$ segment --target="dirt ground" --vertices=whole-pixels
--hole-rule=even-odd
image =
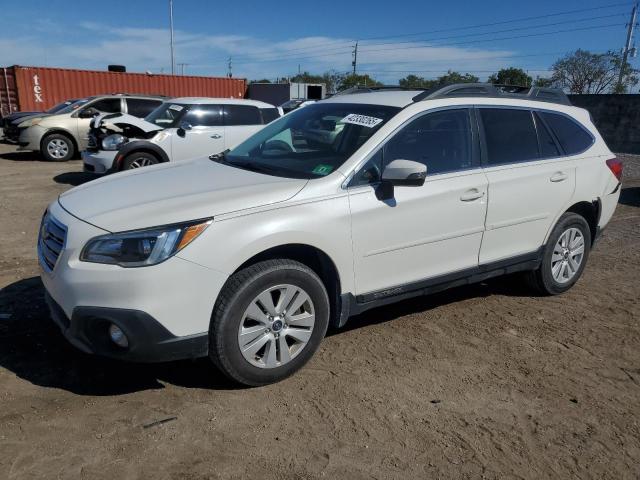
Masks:
[[[257,478],[265,479],[546,478],[636,479],[640,477],[640,167],[640,157],[625,157],[626,176],[618,210],[577,286],[565,295],[552,298],[535,297],[514,278],[500,279],[370,311],[351,320],[346,329],[330,334],[308,366],[287,381],[263,388],[242,389],[228,382],[206,360],[154,365],[131,365],[86,356],[69,346],[48,318],[35,257],[36,233],[43,209],[61,192],[86,180],[78,160],[63,164],[46,163],[6,146],[0,148],[0,471],[0,478],[163,479]]]

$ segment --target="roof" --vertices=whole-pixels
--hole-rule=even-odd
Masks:
[[[253,100],[230,98],[197,97],[181,97],[168,100],[173,103],[185,104],[189,105],[196,104],[233,104],[254,106],[260,108],[274,108],[274,106],[264,102]]]
[[[402,108],[414,102],[413,98],[422,92],[422,90],[382,90],[373,92],[358,93],[337,95],[321,101],[324,103],[352,103],[382,105],[393,106]]]

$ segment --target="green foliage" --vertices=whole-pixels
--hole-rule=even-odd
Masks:
[[[528,87],[532,85],[533,80],[523,69],[512,67],[504,68],[489,77],[488,81],[493,84],[510,85]]]
[[[267,79],[261,79],[257,80],[251,80],[250,83],[272,83],[271,80]]]
[[[399,86],[406,88],[423,88],[427,89],[457,83],[475,83],[479,82],[479,78],[469,73],[461,74],[461,73],[449,70],[446,74],[434,79],[429,79],[411,74],[399,80]]]
[[[339,91],[347,89],[353,87],[357,86],[368,87],[377,86],[381,86],[382,84],[367,74],[362,75],[358,74],[348,74],[341,78],[337,90]]]

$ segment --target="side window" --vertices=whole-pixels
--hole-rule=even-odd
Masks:
[[[534,112],[535,122],[539,140],[540,154],[540,158],[552,158],[562,156],[552,136],[543,122],[540,118],[538,112]]]
[[[541,112],[541,115],[556,135],[562,147],[567,155],[573,155],[584,151],[592,145],[593,139],[589,133],[575,121],[563,115],[545,112]]]
[[[257,125],[262,124],[262,120],[258,108],[253,106],[245,105],[224,105],[224,124],[227,126],[250,125]]]
[[[386,145],[384,149],[384,163],[387,164],[396,159],[403,159],[416,161],[427,165],[427,175],[437,174],[465,169],[472,167],[472,135],[469,109],[453,109],[426,114],[414,120],[395,135]]]
[[[381,174],[383,154],[383,150],[381,148],[377,153],[376,152],[354,176],[349,185],[350,187],[366,185],[377,183],[381,180]]]
[[[128,114],[135,116],[139,118],[144,118],[156,108],[162,104],[161,100],[144,99],[128,98],[127,100],[126,98]]]
[[[489,166],[535,160],[539,158],[538,141],[531,111],[527,110],[501,108],[480,108],[479,110],[482,121],[487,151],[487,162]]]
[[[116,113],[121,112],[121,98],[109,98],[105,99],[99,100],[91,104],[90,107],[95,109],[103,113]]]
[[[194,127],[199,126],[222,126],[222,110],[220,105],[194,105],[189,110],[184,117],[183,121],[190,124]]]
[[[260,110],[262,117],[263,122],[261,123],[267,124],[276,119],[280,116],[279,112],[277,108],[262,108],[264,109],[260,109]]]

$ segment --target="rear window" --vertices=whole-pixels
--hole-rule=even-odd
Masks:
[[[593,138],[586,130],[575,121],[566,116],[558,114],[546,112],[541,112],[540,114],[554,132],[566,154],[571,155],[577,154],[582,152],[589,148],[593,143]]]
[[[260,111],[262,115],[262,119],[264,124],[267,124],[276,119],[280,116],[279,112],[277,108],[262,108],[264,109],[260,109]]]
[[[538,140],[533,120],[532,114],[529,110],[481,108],[480,113],[484,130],[487,152],[487,165],[495,165],[534,160],[538,159]]]
[[[101,112],[106,113],[116,113],[121,112],[121,98],[108,98],[97,101],[89,106]]]
[[[227,126],[250,125],[257,125],[262,124],[262,120],[258,108],[254,106],[244,105],[224,105],[224,124]]]

